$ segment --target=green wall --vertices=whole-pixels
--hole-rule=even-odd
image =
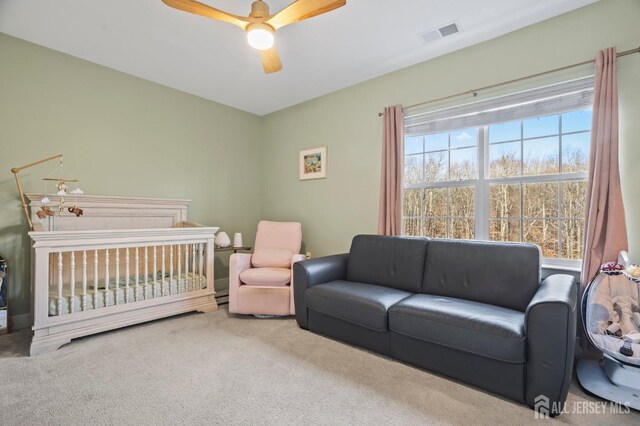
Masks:
[[[280,220],[298,220],[302,222],[306,249],[316,256],[347,251],[353,236],[359,233],[375,233],[377,228],[382,130],[382,121],[377,114],[387,105],[400,104],[409,105],[595,58],[596,50],[616,45],[620,52],[640,46],[640,2],[636,0],[603,0],[594,4],[509,34],[333,93],[266,116],[265,121],[266,143],[262,146],[265,162],[268,166],[263,177],[263,213],[265,217]],[[640,178],[640,77],[640,53],[619,60],[621,160],[622,177],[632,257],[640,261],[640,193],[637,188]],[[328,145],[328,176],[326,180],[297,181],[297,156],[299,149]],[[509,90],[518,90],[519,86],[512,86]]]
[[[89,194],[192,199],[189,219],[208,225],[218,226],[233,236],[233,232],[242,232],[248,242],[252,241],[261,208],[259,182],[261,165],[258,147],[261,117],[224,106],[4,35],[0,33],[0,253],[10,264],[10,309],[14,315],[29,312],[29,245],[26,221],[22,212],[17,190],[9,169],[60,153],[64,153],[66,169],[81,179],[81,187]],[[50,173],[58,164],[51,162],[22,172],[20,176],[26,191],[43,191],[42,177]],[[216,256],[216,277],[226,276],[228,253]]]
[[[216,225],[230,234],[242,231],[246,242],[252,242],[258,219],[294,220],[303,222],[304,249],[316,256],[346,251],[354,234],[376,232],[379,186],[382,122],[377,114],[385,105],[400,104],[408,105],[594,58],[596,50],[616,45],[620,52],[640,45],[640,3],[636,0],[603,0],[592,5],[498,38],[333,93],[261,118],[1,34],[0,38],[0,177],[0,233],[0,252],[11,264],[11,309],[15,315],[29,311],[29,240],[10,168],[62,152],[69,170],[82,179],[82,187],[90,194],[193,198],[190,219],[209,225]],[[636,187],[640,179],[640,119],[640,55],[636,54],[619,60],[621,165],[632,258],[640,259],[640,203],[640,193]],[[328,179],[299,182],[297,175],[298,150],[327,144],[329,156]],[[21,176],[27,191],[42,191],[41,177],[53,168],[53,163],[26,171]],[[226,276],[228,255],[216,257],[216,278]]]

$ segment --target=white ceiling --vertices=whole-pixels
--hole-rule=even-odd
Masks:
[[[0,31],[13,36],[176,89],[259,115],[263,115],[437,56],[505,34],[596,1],[590,0],[348,0],[346,6],[323,15],[282,28],[276,35],[276,45],[284,66],[283,71],[269,75],[264,74],[258,53],[247,45],[244,33],[235,26],[182,12],[168,7],[159,0],[0,0]],[[427,44],[417,35],[456,20],[462,29],[461,33]],[[248,15],[252,0],[200,0],[214,7],[240,15]],[[293,0],[268,0],[272,15]]]

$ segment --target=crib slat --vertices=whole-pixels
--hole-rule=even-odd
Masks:
[[[193,271],[192,270],[192,266],[191,262],[192,256],[190,245],[187,243],[185,246],[185,277],[184,275],[185,288],[188,292],[193,290],[192,285],[191,275]]]
[[[149,275],[148,268],[148,260],[149,262],[148,255],[148,248],[146,245],[144,248],[144,296],[146,300],[148,297],[148,273]]]
[[[135,249],[135,291],[134,300],[137,301],[139,300],[138,291],[139,293],[139,249],[137,246]]]
[[[119,304],[119,299],[118,295],[119,291],[119,286],[120,264],[120,257],[119,248],[115,248],[115,283],[114,300],[114,304],[117,305]]]
[[[94,250],[94,288],[93,299],[94,297],[93,303],[94,309],[97,309],[98,307],[97,303],[98,299],[99,273],[99,261],[98,250]]]
[[[74,313],[75,309],[75,256],[75,252],[71,250],[70,255],[70,287],[71,295],[69,299],[69,313]]]
[[[157,282],[157,247],[153,245],[153,297],[155,297],[155,290]]]
[[[199,267],[198,274],[199,286],[202,286],[203,266],[204,255],[203,248],[204,250],[203,243],[199,243],[199,261],[198,263]]]
[[[178,292],[180,292],[179,288],[181,277],[182,263],[181,248],[181,244],[177,244],[177,254],[178,262],[177,260],[178,276],[177,284],[178,286]],[[184,290],[186,291],[186,284]]]
[[[184,243],[183,251],[184,249],[183,266],[183,281],[184,291],[187,292],[189,291],[188,282],[188,278],[189,264],[188,260],[189,254],[188,245]]]
[[[86,250],[83,250],[82,255],[82,294],[81,307],[82,311],[87,310],[87,254]]]
[[[104,299],[105,307],[107,306],[107,292],[109,289],[110,285],[109,281],[110,277],[109,269],[110,263],[109,254],[109,250],[105,248],[105,295]]]
[[[196,244],[194,243],[195,244],[191,244],[192,250],[192,266],[191,273],[192,271],[191,280],[193,282],[193,286],[194,290],[200,290],[198,289],[195,281],[196,265]]]
[[[188,244],[185,244],[185,280],[184,278],[185,284],[185,291],[190,291],[190,288],[187,287],[189,283],[188,281],[189,273],[189,249]]]
[[[188,244],[184,244],[184,256],[183,277],[183,283],[185,292],[186,292],[190,291],[188,278],[189,280],[189,251]]]
[[[130,277],[130,258],[129,249],[127,246],[125,249],[125,303],[129,303],[129,293],[130,287],[129,283]]]
[[[63,281],[63,256],[62,252],[58,252],[58,280],[57,284],[58,296],[57,307],[58,315],[63,315],[62,309],[62,305],[63,297],[62,299]]]
[[[165,297],[165,289],[164,285],[165,273],[165,247],[166,246],[162,245],[162,255],[161,276],[161,295]]]
[[[174,252],[173,243],[170,247],[170,258],[169,271],[170,269],[169,276],[169,294],[173,294],[172,292],[172,288],[171,284],[173,281],[173,270],[174,256]]]

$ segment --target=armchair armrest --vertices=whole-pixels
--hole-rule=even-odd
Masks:
[[[293,291],[297,324],[302,328],[307,329],[308,325],[307,309],[304,299],[304,294],[306,289],[312,286],[336,280],[345,279],[346,277],[348,254],[340,254],[297,262],[293,266],[293,278],[295,285]]]
[[[235,253],[230,256],[229,265],[229,313],[238,313],[238,305],[237,292],[238,288],[241,284],[239,276],[242,271],[251,268],[251,253]]]
[[[577,285],[573,275],[551,275],[543,281],[526,309],[525,318],[525,333],[527,344],[527,353],[525,399],[528,405],[535,409],[536,398],[542,395],[549,399],[549,415],[559,415],[567,396],[571,381],[576,338],[577,304]]]

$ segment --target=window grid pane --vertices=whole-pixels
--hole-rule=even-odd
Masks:
[[[431,237],[476,238],[476,228],[490,240],[531,242],[540,246],[543,257],[576,260],[581,259],[584,221],[584,215],[590,136],[591,109],[587,109],[529,119],[416,137],[406,142],[409,147],[405,152],[405,196],[403,200],[403,225],[405,235],[425,235]],[[480,194],[485,194],[476,200],[476,187],[474,183],[483,175],[488,181]],[[486,152],[486,164],[479,163],[479,152]],[[423,152],[416,152],[421,143]]]

